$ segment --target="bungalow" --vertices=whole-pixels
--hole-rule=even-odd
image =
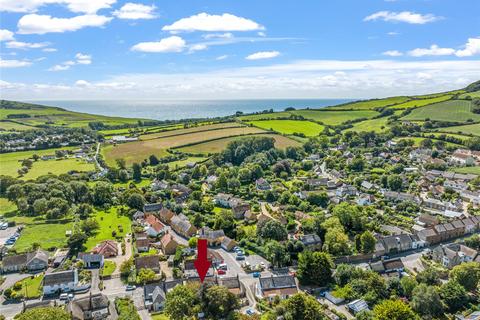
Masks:
[[[101,293],[94,294],[90,293],[88,297],[77,298],[70,302],[67,307],[67,311],[71,314],[73,320],[95,320],[106,319],[110,315],[109,308],[109,298]]]
[[[457,265],[464,262],[470,262],[474,260],[478,253],[476,250],[460,244],[454,243],[446,245],[441,245],[437,247],[433,250],[433,259],[438,262],[442,264],[445,268],[452,268]]]
[[[160,222],[160,221],[157,217],[152,214],[148,214],[150,215],[147,215],[145,220],[146,226],[146,231],[148,235],[152,237],[156,237],[161,234],[163,234],[166,230],[166,226]]]
[[[43,291],[44,295],[48,295],[57,294],[64,292],[69,292],[73,291],[76,287],[78,283],[78,276],[77,269],[72,269],[74,270],[70,270],[45,274],[43,281]]]
[[[182,285],[183,281],[179,279],[174,280],[165,281],[148,284],[144,286],[144,304],[147,310],[153,312],[157,312],[162,310],[164,306],[165,302],[166,294],[171,290],[178,285]]]
[[[155,213],[159,212],[162,208],[163,207],[162,203],[152,203],[150,204],[145,204],[143,208],[143,212],[147,214],[148,213]]]
[[[321,250],[322,246],[322,242],[320,237],[316,234],[306,234],[308,235],[301,236],[299,239],[303,244],[306,249],[314,251]]]
[[[148,252],[150,247],[150,243],[149,239],[145,238],[137,238],[135,244],[135,246],[138,252]]]
[[[30,272],[42,270],[46,269],[48,266],[48,255],[45,251],[41,250],[35,251],[22,254],[7,256],[4,257],[2,261],[2,265],[1,269],[3,273],[12,272],[16,272],[26,270]]]
[[[78,258],[83,261],[85,268],[102,268],[104,264],[104,256],[100,254],[84,253],[79,253]]]
[[[211,229],[207,227],[203,227],[202,229],[201,227],[199,234],[199,238],[203,238],[207,240],[208,245],[212,247],[219,246],[220,246],[225,236],[225,234],[223,230],[211,230]]]
[[[179,244],[178,243],[170,233],[166,233],[161,239],[160,241],[162,250],[165,255],[174,255]]]
[[[159,256],[157,255],[151,255],[149,256],[143,256],[135,258],[135,265],[137,272],[141,269],[150,269],[154,271],[155,273],[159,273],[160,271]]]
[[[237,247],[237,242],[234,240],[226,236],[225,236],[222,241],[221,245],[221,249],[222,248],[227,251],[231,251],[236,245]]]
[[[164,207],[159,211],[158,215],[161,222],[168,224],[172,221],[171,220],[175,214],[170,210]]]
[[[187,217],[181,214],[179,215],[175,215],[171,220],[171,225],[172,229],[180,235],[184,237],[189,238],[194,235],[197,231],[196,227],[191,224]]]
[[[118,247],[117,242],[116,242],[112,240],[107,240],[103,241],[94,248],[91,252],[94,253],[98,254],[102,254],[105,258],[114,257],[118,255]]]
[[[265,178],[260,178],[255,181],[255,182],[257,190],[265,191],[267,190],[271,190],[271,187],[267,180],[263,179]]]
[[[277,296],[281,299],[285,299],[297,293],[298,291],[296,282],[294,277],[290,275],[283,275],[273,276],[269,277],[260,277],[259,282],[255,284],[256,290],[255,289],[256,296],[261,299],[265,298],[271,301]]]

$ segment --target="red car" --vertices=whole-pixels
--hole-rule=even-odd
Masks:
[[[225,275],[226,273],[226,271],[221,269],[218,269],[217,272],[218,275]]]

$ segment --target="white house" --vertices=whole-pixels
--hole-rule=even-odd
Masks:
[[[50,273],[45,274],[43,281],[43,291],[44,295],[49,295],[56,294],[64,292],[69,292],[73,291],[76,287],[78,283],[78,273],[76,268],[72,270]]]

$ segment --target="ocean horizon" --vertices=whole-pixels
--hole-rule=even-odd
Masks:
[[[254,113],[269,109],[276,111],[281,111],[288,107],[292,107],[296,109],[302,109],[306,108],[317,109],[353,101],[355,99],[246,99],[244,100],[34,100],[24,101],[44,105],[63,108],[71,111],[115,117],[137,118],[141,118],[157,120],[176,120],[198,118],[209,118],[226,116],[235,114],[238,110],[244,113]]]

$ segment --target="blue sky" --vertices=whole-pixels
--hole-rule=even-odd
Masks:
[[[12,99],[217,99],[244,98],[355,98],[424,93],[461,87],[480,78],[480,2],[476,0],[411,0],[267,1],[263,0],[213,1],[188,0],[178,1],[53,0],[0,0],[1,19],[0,34],[0,85],[2,97]]]

